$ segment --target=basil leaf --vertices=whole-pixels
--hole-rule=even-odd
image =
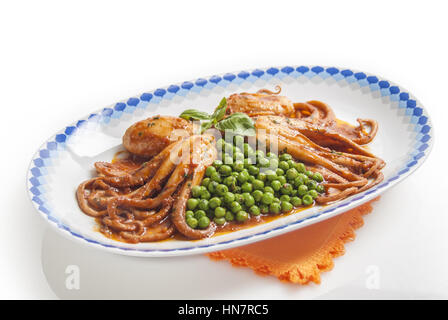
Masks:
[[[206,122],[201,123],[201,134],[205,132],[207,130],[212,127],[213,123],[210,121]]]
[[[193,109],[187,109],[178,117],[180,117],[187,120],[192,120],[190,119],[197,120],[209,120],[210,118],[210,116],[205,112],[200,111]]]
[[[234,113],[215,124],[216,128],[222,131],[226,131],[227,130],[231,131],[235,134],[250,136],[254,136],[256,134],[253,120],[246,114],[242,113]]]
[[[213,119],[214,123],[216,123],[223,119],[224,116],[227,108],[227,102],[225,97],[224,97],[214,111],[214,112],[211,117]]]

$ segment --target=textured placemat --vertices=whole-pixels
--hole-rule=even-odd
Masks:
[[[355,230],[363,225],[363,216],[373,210],[372,203],[380,198],[377,198],[371,201],[344,213],[310,226],[273,238],[233,249],[215,252],[207,254],[212,260],[228,260],[233,266],[248,267],[252,269],[259,275],[272,275],[283,281],[301,284],[306,284],[310,282],[320,283],[320,274],[333,268],[333,258],[343,255],[345,251],[344,244],[355,239]]]

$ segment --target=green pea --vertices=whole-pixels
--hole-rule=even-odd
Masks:
[[[252,195],[256,202],[260,202],[263,195],[263,191],[261,190],[255,190],[252,194]]]
[[[279,198],[278,197],[274,197],[273,202],[280,203],[281,202]]]
[[[206,199],[202,199],[199,201],[198,208],[205,211],[208,210],[209,206],[209,201]]]
[[[260,208],[258,206],[254,205],[250,207],[249,210],[250,214],[256,216],[260,215],[261,213]]]
[[[214,220],[214,222],[218,225],[224,225],[226,223],[226,219],[223,217],[219,218],[215,217]]]
[[[278,168],[279,164],[279,163],[278,159],[274,158],[272,158],[268,161],[270,162],[269,165],[270,168]]]
[[[225,142],[224,147],[225,148],[223,150],[227,153],[231,153],[233,150],[233,144],[231,143]]]
[[[210,183],[211,179],[207,177],[208,178],[204,178],[202,181],[201,186],[208,187],[209,183]]]
[[[234,164],[233,163],[233,157],[232,157],[227,154],[226,155],[225,153],[223,162],[228,165]]]
[[[304,173],[306,172],[306,168],[304,164],[299,162],[300,163],[295,163],[294,167],[295,167],[296,170],[300,173]]]
[[[253,150],[249,144],[248,143],[244,143],[243,146],[243,150],[245,157],[247,157],[252,154],[253,154]]]
[[[215,172],[211,174],[210,178],[211,180],[216,182],[221,183],[222,181],[221,175],[217,172]]]
[[[244,162],[240,160],[237,160],[233,165],[233,170],[237,171],[235,172],[239,172],[243,171],[244,167]]]
[[[290,202],[286,201],[281,201],[281,211],[284,213],[289,212],[293,209],[293,205]]]
[[[282,176],[286,173],[285,172],[283,169],[279,168],[277,170],[276,168],[276,172],[275,170],[277,176]]]
[[[268,152],[266,155],[266,157],[272,159],[276,159],[278,158],[277,154],[276,154],[272,152]]]
[[[317,182],[323,182],[323,177],[321,173],[317,172],[315,172],[312,178]]]
[[[285,201],[289,202],[290,200],[291,199],[289,195],[283,195],[280,197],[280,201]]]
[[[300,185],[297,190],[298,190],[298,195],[301,196],[305,196],[303,195],[307,194],[308,190],[308,187],[305,185]]]
[[[278,177],[275,172],[271,170],[267,170],[265,173],[267,178],[267,181],[273,181],[278,179]]]
[[[314,199],[316,199],[318,196],[318,192],[315,190],[311,190],[307,193]]]
[[[277,214],[281,211],[281,204],[277,202],[272,202],[269,207],[269,211],[272,213]]]
[[[253,163],[253,162],[251,158],[246,158],[243,160],[244,166],[247,169],[254,164]]]
[[[298,175],[298,171],[294,168],[291,168],[287,170],[286,175],[287,179],[290,180],[294,180],[296,179]]]
[[[289,164],[285,161],[280,161],[279,164],[279,168],[285,171],[287,171],[289,168]]]
[[[224,202],[228,204],[233,203],[231,202],[235,201],[235,194],[234,194],[231,192],[226,192],[224,195]]]
[[[293,183],[296,188],[297,188],[301,185],[304,184],[303,177],[300,176],[300,174],[294,179],[294,183]]]
[[[243,171],[239,173],[238,178],[237,178],[240,183],[243,184],[247,181],[249,177],[249,173],[247,171]]]
[[[287,183],[285,183],[280,190],[281,193],[284,194],[288,195],[291,194],[293,188],[291,184]]]
[[[256,190],[263,190],[264,186],[264,182],[260,180],[256,179],[255,179],[252,184],[253,185],[253,189]]]
[[[219,139],[218,141],[217,139],[216,146],[217,150],[222,150],[220,151],[224,150],[225,144],[226,144],[224,139]]]
[[[260,170],[257,166],[251,165],[248,167],[248,171],[250,175],[255,176],[259,174]]]
[[[275,190],[270,186],[265,186],[267,187],[264,187],[263,191],[266,192],[273,194],[275,194]]]
[[[215,181],[211,181],[208,185],[208,186],[207,190],[211,193],[215,193],[216,192],[216,188],[219,184],[219,183]]]
[[[217,197],[214,197],[209,200],[208,205],[210,209],[214,209],[220,206],[222,202],[221,199]]]
[[[206,216],[202,217],[198,220],[198,227],[202,229],[203,229],[207,228],[210,224],[210,219]]]
[[[219,218],[224,217],[226,213],[226,209],[222,207],[217,207],[216,209],[215,207],[214,213],[215,217]]]
[[[274,199],[274,195],[271,193],[267,192],[263,194],[261,201],[263,204],[267,204],[268,205],[272,203]]]
[[[291,192],[290,196],[293,197],[293,196],[297,196],[298,194],[298,193],[297,189],[293,189]]]
[[[187,200],[187,208],[190,210],[195,210],[199,203],[199,200],[194,198],[191,198]]]
[[[256,153],[256,158],[259,159],[264,158],[264,152],[261,150],[257,150]]]
[[[265,204],[261,204],[259,207],[262,214],[266,214],[269,213],[269,205]]]
[[[242,184],[241,188],[243,192],[252,192],[253,190],[253,185],[251,183],[247,182],[246,182]]]
[[[285,161],[292,160],[292,156],[291,155],[287,153],[282,153],[284,154],[281,154],[279,158],[281,161]]]
[[[324,193],[325,191],[325,187],[323,185],[319,184],[318,186],[317,184],[316,191],[319,193]]]
[[[241,136],[238,135],[234,137],[234,141],[235,145],[240,146],[242,146],[244,143],[244,138],[245,137]]]
[[[235,171],[231,173],[231,176],[235,177],[235,179],[237,179],[239,175],[239,172],[235,172]]]
[[[230,176],[226,177],[223,181],[223,182],[226,186],[230,187],[236,184],[237,179],[233,176]]]
[[[235,193],[235,202],[236,200],[239,204],[243,204],[244,202],[244,197],[241,193],[237,193],[236,195]]]
[[[190,210],[188,210],[187,212],[186,210],[185,217],[187,219],[193,217],[194,217],[194,212]]]
[[[279,180],[282,185],[288,182],[287,181],[287,180],[285,176],[278,176],[278,182]]]
[[[296,197],[292,197],[291,200],[291,204],[296,207],[300,206],[301,204],[302,206],[302,201],[300,197],[294,196]]]
[[[249,216],[247,212],[242,210],[241,210],[236,213],[236,220],[240,222],[243,222],[247,220]]]
[[[208,166],[210,167],[207,167],[205,174],[207,177],[211,177],[213,173],[216,173],[216,168],[212,166]]]
[[[230,211],[226,211],[225,220],[228,221],[232,221],[234,220],[234,216],[232,212]]]
[[[279,191],[281,189],[282,185],[280,181],[276,180],[271,182],[271,186],[274,191]]]
[[[312,178],[314,174],[312,174],[314,173],[308,170],[304,172],[306,173],[305,174],[308,178]]]
[[[257,179],[253,176],[251,175],[250,175],[247,181],[247,182],[252,183]]]
[[[289,166],[289,168],[294,168],[295,166],[295,162],[292,160],[287,160],[287,162]]]
[[[302,184],[306,184],[309,180],[309,179],[305,174],[301,173],[299,173],[298,176],[298,178],[301,178],[302,182]]]
[[[198,225],[198,220],[196,218],[192,217],[191,217],[187,219],[186,220],[187,224],[192,228],[195,229]]]
[[[198,220],[202,217],[206,216],[206,212],[203,210],[196,210],[194,214],[194,218],[196,218]]]
[[[259,158],[258,162],[260,167],[265,168],[270,166],[270,161],[268,159],[264,158]]]
[[[307,194],[303,196],[302,201],[305,206],[309,206],[313,204],[313,199],[311,195]]]
[[[223,165],[219,168],[219,172],[221,176],[229,176],[231,174],[232,170],[232,168],[228,165]]]
[[[255,204],[255,200],[253,196],[249,194],[248,193],[246,197],[245,195],[245,200],[244,204],[248,207],[250,207],[254,205]]]
[[[264,183],[267,179],[267,177],[265,173],[261,173],[261,172],[257,175],[257,179],[263,181]]]
[[[230,209],[232,213],[236,213],[242,209],[241,204],[239,202],[235,201],[230,204],[229,209]]]
[[[317,182],[313,180],[309,180],[306,185],[307,185],[308,189],[311,190],[315,190],[317,186]]]
[[[241,152],[236,152],[234,155],[234,159],[235,161],[239,161],[243,162],[244,158],[244,154]]]
[[[201,187],[199,186],[193,186],[191,190],[192,195],[195,199],[196,198],[200,197],[201,189]]]
[[[213,166],[218,170],[223,164],[224,163],[220,160],[218,159],[213,162]]]
[[[211,195],[209,191],[206,190],[202,192],[201,195],[201,199],[204,199],[209,200],[211,197]]]
[[[227,186],[223,184],[219,184],[216,188],[216,192],[218,195],[223,196],[229,191]]]

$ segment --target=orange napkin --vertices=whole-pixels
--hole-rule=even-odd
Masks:
[[[363,215],[372,212],[372,203],[380,198],[379,197],[371,201],[337,216],[298,230],[270,239],[232,249],[207,254],[212,260],[229,260],[233,266],[242,266],[251,268],[259,275],[272,275],[283,281],[301,284],[307,284],[311,281],[320,284],[320,272],[328,271],[333,268],[333,258],[340,256],[345,253],[344,244],[355,239],[354,230],[363,225]]]

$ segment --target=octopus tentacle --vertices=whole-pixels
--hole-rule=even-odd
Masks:
[[[326,104],[322,102],[316,100],[312,100],[304,103],[295,103],[293,104],[296,111],[296,117],[312,123],[318,123],[324,126],[331,126],[335,124],[336,117],[332,109]]]
[[[261,94],[276,95],[280,94],[282,89],[281,86],[277,85],[276,87],[275,85],[275,90],[277,91],[271,91],[267,89],[261,89],[257,91],[257,94]]]
[[[145,181],[149,179],[156,172],[160,165],[171,151],[174,147],[180,147],[179,143],[174,143],[166,148],[159,154],[151,160],[143,165],[132,173],[127,174],[123,176],[113,177],[103,177],[103,181],[113,186],[120,187],[127,187],[143,185]]]
[[[347,169],[334,163],[323,157],[317,154],[310,149],[303,145],[290,140],[286,139],[279,134],[277,141],[279,150],[286,150],[295,158],[302,161],[310,163],[314,163],[326,168],[335,173],[350,181],[363,180],[364,178],[351,172]],[[257,132],[257,139],[263,141],[267,141],[267,144],[271,144],[270,136],[265,134],[261,132]]]
[[[97,210],[91,207],[88,202],[88,198],[89,194],[86,193],[86,189],[88,189],[93,182],[99,178],[94,178],[81,183],[78,187],[76,193],[76,195],[79,206],[83,212],[90,216],[95,217],[99,217],[104,215],[107,214],[107,210]]]
[[[351,187],[341,191],[333,193],[327,195],[319,196],[315,199],[317,203],[322,204],[327,204],[327,203],[336,201],[347,197],[356,193],[358,189],[357,187]]]
[[[174,226],[168,220],[160,224],[155,225],[150,228],[146,228],[142,234],[137,235],[131,232],[120,232],[120,236],[129,241],[134,243],[143,242],[149,242],[165,240],[174,234],[175,230]]]
[[[209,149],[204,144],[204,153],[208,151],[209,155],[204,157],[201,163],[195,168],[192,175],[184,184],[181,189],[173,208],[173,211],[171,215],[171,219],[177,230],[181,233],[189,238],[196,239],[200,239],[212,235],[216,229],[216,225],[212,222],[206,229],[192,229],[186,222],[185,216],[187,200],[188,200],[191,194],[192,187],[200,184],[205,173],[205,169],[210,165],[211,165],[216,158],[217,152],[215,148]],[[201,153],[201,150],[197,150]]]

